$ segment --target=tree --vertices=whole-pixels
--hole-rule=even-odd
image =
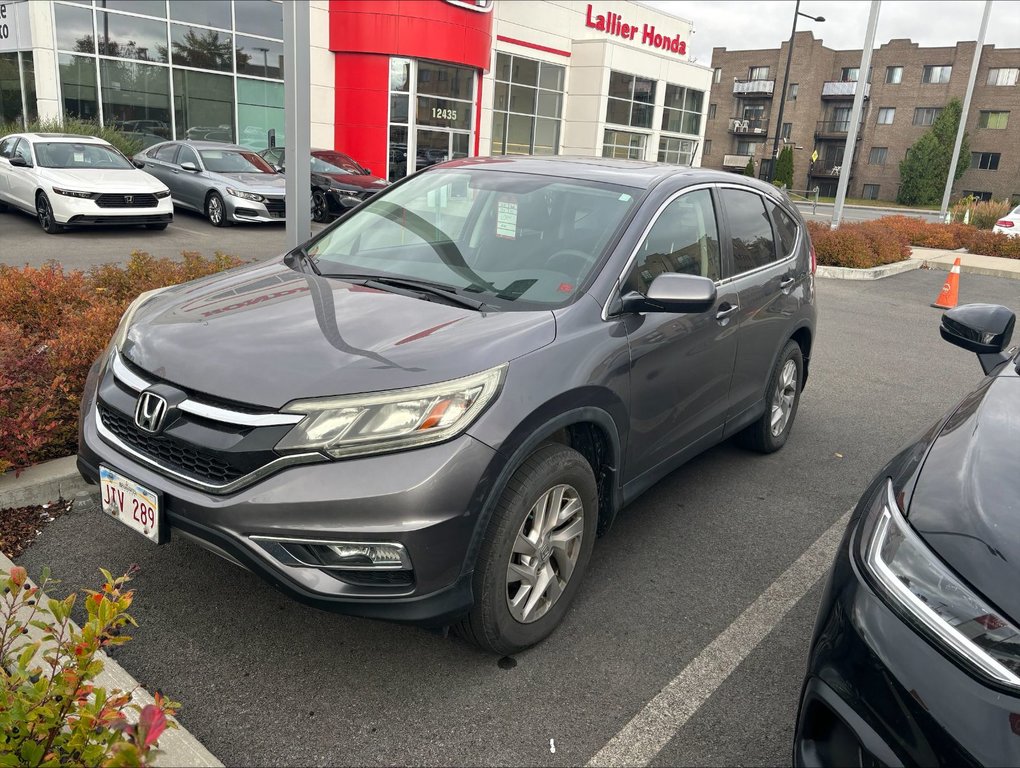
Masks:
[[[745,176],[754,177],[755,175],[755,170],[753,158],[749,157],[748,162],[745,168],[744,173]]]
[[[939,114],[931,127],[907,152],[905,159],[899,163],[900,185],[897,195],[897,203],[909,205],[934,205],[941,201],[952,157],[956,134],[962,114],[962,105],[958,99],[952,99]],[[963,160],[970,156],[968,134],[964,134],[954,180],[959,181],[969,164]]]
[[[776,168],[774,176],[774,184],[777,186],[785,185],[787,189],[792,188],[794,170],[793,151],[788,145],[782,149],[776,162]]]

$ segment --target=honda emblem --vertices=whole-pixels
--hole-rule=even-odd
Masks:
[[[143,391],[140,396],[137,403],[135,413],[135,424],[139,429],[152,434],[158,433],[162,430],[168,410],[168,403],[162,396],[150,391]]]
[[[125,195],[125,204],[129,206],[133,204],[133,199],[134,199],[133,195]]]

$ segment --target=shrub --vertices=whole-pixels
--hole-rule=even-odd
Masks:
[[[960,200],[950,209],[953,222],[963,223],[967,210],[970,214],[969,224],[980,230],[991,230],[997,221],[1007,215],[1012,208],[1008,200],[994,201],[977,201],[972,195]]]
[[[30,121],[24,129],[19,121],[0,122],[0,136],[24,131],[31,132],[49,132],[87,135],[104,139],[130,158],[143,148],[143,143],[127,134],[110,127],[103,127],[96,121],[65,115],[62,120],[54,118]]]
[[[838,230],[831,230],[827,226],[813,222],[807,223],[820,265],[855,268],[868,268],[901,261],[909,257],[909,242],[906,236],[893,228],[880,225],[877,221],[842,224]]]
[[[109,341],[127,304],[139,293],[157,287],[184,282],[240,265],[240,260],[218,253],[211,260],[186,251],[181,262],[153,257],[143,252],[134,252],[126,266],[104,265],[86,272],[66,272],[56,263],[41,268],[0,266],[0,471],[75,452],[80,397],[89,368]]]
[[[94,684],[104,665],[102,650],[129,641],[122,631],[135,623],[128,612],[134,592],[122,589],[129,576],[114,577],[102,570],[105,580],[100,592],[89,591],[85,599],[86,621],[80,630],[70,620],[78,596],[73,594],[63,600],[49,599],[46,606],[39,604],[39,596],[50,582],[44,570],[39,587],[29,584],[25,569],[15,566],[0,578],[5,587],[0,606],[0,765],[151,765],[157,754],[157,741],[166,728],[177,726],[166,718],[173,715],[178,705],[155,694],[155,703],[141,707],[131,701],[133,691],[106,690]],[[136,724],[129,724],[126,716],[132,710],[138,715]],[[39,629],[34,640],[30,628]]]

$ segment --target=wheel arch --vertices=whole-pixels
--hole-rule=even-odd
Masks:
[[[808,378],[811,348],[813,341],[813,329],[806,324],[802,324],[793,331],[789,338],[797,343],[801,350],[803,362],[803,373],[801,385],[802,391]]]

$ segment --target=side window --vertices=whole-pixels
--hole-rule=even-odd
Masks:
[[[12,156],[16,156],[24,158],[29,165],[33,164],[31,149],[28,141],[23,138],[17,144]]]
[[[154,158],[163,162],[174,163],[178,149],[178,145],[174,144],[170,144],[160,147],[155,153]]]
[[[282,165],[282,151],[277,149],[265,151],[264,158],[269,164]]]
[[[9,158],[13,153],[14,145],[18,138],[15,137],[9,137],[0,142],[0,157]]]
[[[793,253],[796,242],[798,230],[798,226],[795,220],[790,216],[778,205],[768,200],[766,206],[771,213],[776,227],[782,248],[782,253],[781,258],[789,257]]]
[[[196,167],[201,168],[197,152],[191,147],[185,145],[181,145],[179,155],[176,161],[178,164],[182,164],[186,162],[190,162],[194,163]]]
[[[722,188],[721,193],[722,202],[729,226],[734,266],[734,274],[740,274],[766,265],[776,260],[777,256],[771,224],[761,196],[752,192],[729,188]]]
[[[675,272],[703,276],[717,281],[721,276],[719,238],[712,198],[709,190],[698,190],[680,196],[664,209],[639,247],[635,263],[624,284],[624,292],[635,291],[645,293],[655,277],[664,272]]]

